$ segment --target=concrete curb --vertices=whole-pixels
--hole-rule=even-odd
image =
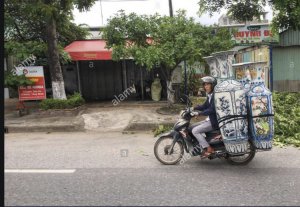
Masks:
[[[43,126],[39,125],[25,126],[21,126],[9,125],[5,126],[5,133],[15,133],[42,132],[82,132],[86,130],[80,125],[71,125],[65,124],[67,125],[57,125]]]
[[[172,126],[175,124],[172,122],[161,122],[157,123],[145,122],[130,122],[127,127],[123,130],[123,133],[135,132],[138,131],[138,132],[143,131],[151,131],[158,127],[159,125],[163,125]]]
[[[84,132],[88,130],[84,129],[84,125],[82,124],[65,124],[63,125],[50,125],[46,126],[36,125],[27,126],[13,125],[7,125],[4,127],[5,133],[20,133],[41,132]],[[174,122],[167,122],[153,123],[147,122],[141,123],[143,122],[136,123],[138,122],[131,122],[133,123],[129,123],[125,129],[121,131],[122,133],[127,134],[125,133],[146,132],[151,132],[155,129],[160,125],[174,126]]]

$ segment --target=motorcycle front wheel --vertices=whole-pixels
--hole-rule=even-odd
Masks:
[[[247,153],[243,155],[235,156],[230,156],[230,154],[227,158],[227,160],[230,164],[235,165],[246,165],[250,162],[251,162],[255,155],[256,151],[254,144],[250,141],[248,141],[247,147],[248,145],[247,152]]]
[[[156,158],[162,163],[166,165],[173,165],[179,162],[181,159],[184,153],[184,151],[183,146],[181,142],[176,142],[171,153],[169,155],[168,153],[172,144],[173,140],[173,138],[171,137],[160,137],[156,142],[154,146],[154,153]]]

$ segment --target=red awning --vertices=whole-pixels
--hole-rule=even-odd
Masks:
[[[75,41],[73,42],[69,45],[64,48],[65,51],[68,52],[72,59],[72,60],[76,61],[83,60],[110,60],[112,59],[111,55],[112,51],[105,48],[106,44],[105,40],[84,40],[80,41]]]

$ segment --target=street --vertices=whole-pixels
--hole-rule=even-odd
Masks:
[[[98,133],[94,132],[76,132],[72,133],[15,133],[5,135],[5,205],[22,206],[27,205],[68,206],[85,205],[89,206],[98,205],[195,205],[300,205],[300,150],[292,147],[282,148],[275,147],[271,152],[258,152],[252,162],[246,166],[232,166],[223,160],[202,160],[198,157],[194,157],[181,164],[173,166],[164,166],[157,161],[153,153],[153,147],[156,140],[151,133],[129,134],[124,134],[117,132]]]

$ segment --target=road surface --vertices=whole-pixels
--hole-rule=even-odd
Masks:
[[[21,206],[26,205],[68,206],[117,205],[178,205],[262,205],[300,205],[300,150],[292,147],[285,148],[275,148],[269,152],[257,153],[250,165],[238,167],[229,165],[225,160],[200,160],[197,156],[175,166],[164,166],[157,161],[153,153],[153,147],[156,140],[152,134],[124,134],[116,132],[105,133],[85,132],[75,133],[49,133],[5,134],[5,205]]]

